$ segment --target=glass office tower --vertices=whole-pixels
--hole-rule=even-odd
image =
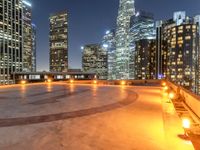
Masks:
[[[50,71],[55,72],[66,72],[68,69],[68,14],[65,10],[64,12],[59,12],[54,14],[50,16],[50,40]]]
[[[25,1],[23,0],[23,41],[24,39],[23,44],[23,71],[25,72],[29,72],[33,71],[32,68],[33,68],[32,59],[33,55],[32,57],[33,52],[32,37],[32,8],[31,4],[27,1]]]
[[[160,34],[159,33],[160,37],[157,36],[157,45],[161,45],[156,49],[160,51],[160,52],[162,60],[161,63],[162,67],[162,71],[163,77],[173,82],[178,84],[195,93],[199,94],[199,27],[198,23],[195,22],[193,18],[188,17],[184,15],[185,13],[176,13],[175,11],[174,16],[176,16],[179,14],[179,17],[175,17],[172,19],[165,21],[162,22],[162,25],[159,26],[157,30]],[[186,18],[182,18],[183,15]]]
[[[129,56],[130,52],[129,47],[129,36],[130,22],[131,16],[135,15],[135,13],[134,0],[120,0],[118,14],[117,20],[116,37],[116,63],[115,68],[116,72],[115,73],[116,79],[120,80],[121,79],[129,79]]]
[[[11,84],[15,82],[11,79],[11,73],[16,72],[21,72],[23,69],[23,17],[23,5],[22,0],[0,0],[0,84]]]
[[[82,57],[82,67],[84,72],[89,72],[96,73],[98,79],[102,80],[106,80],[108,78],[107,67],[107,51],[103,48],[102,48],[100,44],[88,44],[90,45],[85,45],[83,50]]]
[[[37,29],[35,24],[32,23],[32,69],[31,67],[32,72],[36,72],[36,47],[37,49],[36,42],[36,29]]]
[[[103,38],[102,47],[107,51],[108,57],[108,80],[114,80],[116,79],[115,74],[115,53],[116,47],[115,34],[115,30],[113,29],[114,30],[107,31]]]
[[[149,51],[146,49],[151,47],[150,46],[146,46],[145,42],[149,43],[148,42],[147,40],[149,40],[150,43],[152,43],[151,39],[155,39],[156,35],[155,30],[154,17],[152,13],[147,12],[143,11],[140,11],[136,13],[136,15],[131,17],[131,24],[129,36],[130,50],[129,70],[129,79],[137,79],[138,77],[138,75],[136,75],[136,64],[134,63],[139,62],[135,59],[137,59],[136,53],[139,53],[136,51],[140,51],[140,49],[136,49],[139,47],[136,47],[136,42],[140,43],[141,46],[145,46],[144,50]],[[140,40],[144,40],[145,41],[140,41]],[[138,42],[139,41],[141,42]]]
[[[137,80],[141,80],[156,79],[156,62],[157,64],[156,57],[156,48],[155,39],[143,39],[136,41],[135,46],[136,44],[135,59],[135,79]]]

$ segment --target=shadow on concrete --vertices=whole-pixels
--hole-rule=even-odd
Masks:
[[[87,109],[70,112],[65,112],[56,114],[52,114],[39,116],[34,116],[18,118],[12,118],[0,119],[0,127],[10,127],[15,126],[28,125],[41,123],[50,122],[56,121],[69,119],[73,118],[82,117],[99,113],[101,113],[124,107],[129,105],[133,103],[137,100],[138,96],[137,94],[132,91],[127,90],[128,92],[128,96],[122,101],[121,101],[111,104],[98,107],[91,108]]]

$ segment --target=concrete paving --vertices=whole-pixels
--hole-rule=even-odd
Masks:
[[[156,87],[136,87],[114,86],[92,85],[68,85],[64,83],[57,83],[26,85],[20,85],[4,87],[0,87],[0,150],[67,150],[116,150],[166,150],[170,149],[179,150],[190,150],[194,149],[192,143],[179,138],[184,132],[181,126],[181,122],[174,110],[173,105],[167,102],[167,97],[163,96],[162,88]]]

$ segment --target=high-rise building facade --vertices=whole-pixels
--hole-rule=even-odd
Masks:
[[[115,68],[116,72],[115,73],[116,79],[129,79],[129,58],[130,54],[129,43],[129,39],[130,21],[131,17],[136,14],[135,13],[134,0],[120,0],[119,5],[118,15],[117,19],[116,36],[116,53],[115,51],[116,57],[116,63]]]
[[[98,79],[102,80],[106,80],[108,78],[107,67],[107,51],[99,44],[91,44],[89,45],[85,45],[83,50],[82,57],[82,67],[84,72],[93,72],[97,74]]]
[[[25,72],[29,72],[33,71],[32,68],[33,68],[32,59],[33,56],[32,55],[33,48],[32,45],[33,44],[32,41],[32,8],[31,4],[27,1],[25,1],[23,0],[23,71]]]
[[[199,70],[197,71],[199,71],[198,78],[199,76],[198,81],[198,92],[197,92],[200,96],[200,48],[199,46],[198,57],[199,55],[198,66]],[[197,24],[197,25],[199,29],[198,34],[199,34],[199,38],[200,36],[200,15],[196,15],[194,18],[194,23]],[[199,45],[200,43],[200,38],[199,39]]]
[[[131,23],[130,30],[130,42],[132,42],[143,39],[155,39],[155,30],[154,15],[152,13],[143,11],[138,11],[135,15],[131,17],[131,20],[130,25]]]
[[[156,43],[155,45],[156,40],[154,39],[140,39],[142,40],[137,40],[135,44],[136,44],[135,59],[135,79],[138,80],[156,79]]]
[[[11,79],[11,73],[16,72],[21,72],[23,69],[23,17],[23,5],[22,0],[0,0],[0,84],[11,84],[15,82]]]
[[[66,72],[68,69],[68,15],[67,11],[63,11],[65,12],[59,12],[50,16],[50,40],[50,71],[55,72]]]
[[[36,72],[36,47],[37,49],[36,44],[36,25],[32,23],[32,66],[31,70],[32,72]]]
[[[199,68],[197,67],[198,63],[198,62],[199,40],[198,42],[199,37],[198,32],[197,34],[198,29],[197,25],[192,23],[188,23],[186,24],[182,24],[178,26],[176,26],[172,28],[167,29],[165,35],[168,40],[167,41],[167,46],[165,47],[167,52],[167,79],[176,83],[196,93],[197,91],[198,72],[197,72]]]
[[[151,41],[151,40],[156,38],[155,27],[154,21],[154,17],[152,13],[149,13],[144,11],[140,11],[136,13],[136,15],[131,17],[131,23],[129,36],[130,52],[129,69],[129,79],[136,79],[137,77],[135,76],[136,70],[137,72],[135,65],[136,60],[134,59],[138,58],[136,56],[136,51],[138,51],[136,47],[136,42],[142,40],[149,40],[150,43]],[[145,44],[145,49],[148,48]],[[144,44],[140,45],[143,46],[143,45]]]
[[[168,19],[170,20],[162,21],[157,21],[156,24],[156,59],[158,63],[156,63],[157,78],[159,79],[166,78],[167,76],[167,71],[166,73],[167,67],[168,58],[167,55],[168,51],[166,45],[167,47],[167,39],[165,35],[164,34],[167,29],[177,25],[173,19]]]
[[[114,80],[116,79],[115,74],[115,53],[116,47],[115,34],[115,30],[113,29],[114,30],[107,31],[105,36],[103,38],[102,46],[105,50],[106,49],[108,56],[108,80]]]
[[[157,59],[156,67],[156,71],[157,79],[161,79],[167,77],[165,76],[164,75],[164,70],[165,70],[167,69],[163,67],[166,66],[166,52],[165,53],[162,49],[163,45],[162,35],[163,27],[162,29],[163,23],[163,21],[156,21],[156,61]]]
[[[189,18],[184,15],[180,15],[180,13],[179,12],[180,17],[175,17],[174,18],[163,22],[161,26],[159,27],[157,31],[160,31],[161,38],[157,36],[157,45],[161,45],[156,49],[160,51],[160,52],[162,60],[161,62],[162,66],[162,76],[167,79],[184,87],[196,93],[199,93],[199,66],[198,68],[199,60],[199,26],[198,24],[194,22],[193,18]],[[182,17],[181,16],[185,16],[185,18],[179,19]],[[175,13],[174,17],[177,13]],[[182,14],[184,14],[183,11]]]

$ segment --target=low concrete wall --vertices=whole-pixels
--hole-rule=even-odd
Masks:
[[[124,84],[127,85],[134,85],[132,86],[136,85],[134,86],[141,85],[148,85],[146,86],[150,85],[149,86],[153,85],[154,86],[160,86],[162,81],[160,80],[124,80]],[[106,85],[120,85],[122,84],[122,80],[111,80],[113,81],[105,80],[97,80],[96,79],[97,84]],[[78,84],[94,84],[94,82],[95,80],[74,80],[73,83]],[[70,83],[70,79],[69,81],[66,82]]]
[[[183,99],[186,104],[200,120],[200,96],[197,95],[177,85],[170,82],[167,82],[168,86],[172,88],[177,94],[181,94],[180,95]]]

